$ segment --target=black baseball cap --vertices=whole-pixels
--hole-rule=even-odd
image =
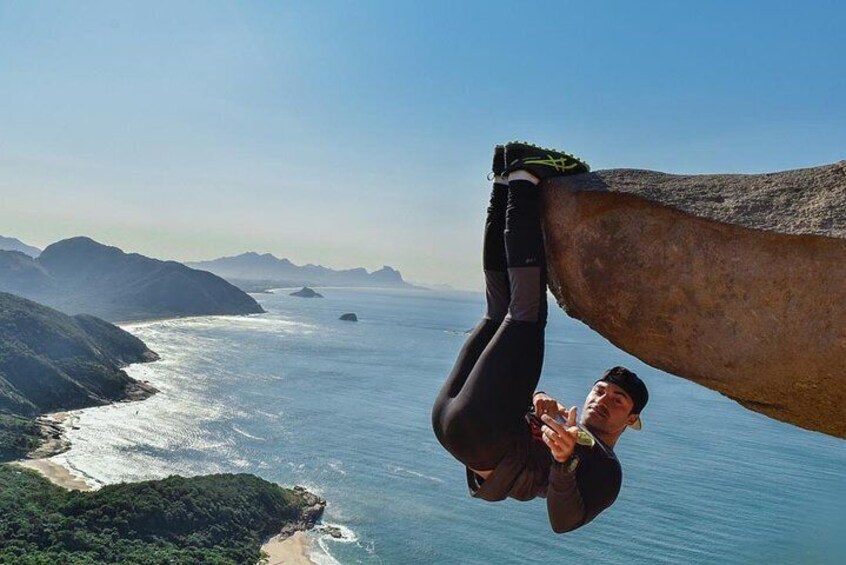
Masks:
[[[640,417],[640,413],[648,402],[648,391],[643,381],[633,372],[621,366],[616,366],[606,371],[601,378],[595,382],[603,381],[617,385],[627,393],[633,401],[632,413],[637,414],[639,418],[629,426],[637,430],[642,429],[642,422]]]

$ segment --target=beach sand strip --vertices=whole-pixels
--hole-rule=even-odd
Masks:
[[[283,540],[277,537],[271,538],[267,543],[262,546],[262,550],[270,556],[268,560],[261,562],[267,565],[316,565],[308,556],[309,546],[309,539],[305,532],[298,531]]]
[[[53,483],[70,490],[88,491],[93,490],[92,486],[82,479],[72,474],[67,468],[48,459],[28,459],[11,462],[11,464],[36,470]]]

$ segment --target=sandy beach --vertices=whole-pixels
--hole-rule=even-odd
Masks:
[[[10,464],[36,470],[53,483],[70,490],[90,491],[94,488],[80,477],[73,475],[69,469],[51,460],[50,456],[66,451],[70,446],[63,434],[64,426],[73,425],[75,421],[71,413],[65,411],[41,415],[38,420],[48,437],[32,454],[36,458],[16,460]]]
[[[67,468],[51,461],[50,459],[30,459],[28,460],[19,460],[11,463],[11,464],[36,470],[56,485],[72,490],[89,491],[94,489],[82,479],[73,475]]]
[[[262,546],[262,550],[269,555],[269,559],[261,562],[266,565],[314,565],[314,562],[308,558],[309,542],[306,532],[298,531],[288,538],[280,539],[277,537],[271,538],[267,543]]]

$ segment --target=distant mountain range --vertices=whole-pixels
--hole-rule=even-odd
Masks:
[[[280,286],[339,286],[417,288],[403,280],[400,272],[388,266],[384,266],[380,269],[369,273],[363,268],[336,270],[319,265],[308,264],[303,266],[297,266],[287,259],[280,259],[269,253],[262,254],[248,252],[236,256],[226,257],[208,261],[187,262],[186,265],[211,272],[245,288]],[[260,281],[265,284],[255,284]]]
[[[40,249],[25,244],[16,238],[0,236],[0,251],[16,251],[21,252],[31,257],[36,257],[41,253]]]
[[[261,313],[262,309],[255,300],[240,289],[212,273],[193,269],[174,261],[161,261],[101,244],[87,237],[76,237],[57,242],[49,246],[35,259],[21,251],[0,251],[0,291],[10,292],[50,306],[69,314],[88,313],[110,320],[130,320],[182,316]]]

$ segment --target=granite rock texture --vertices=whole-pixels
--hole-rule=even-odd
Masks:
[[[550,271],[550,289],[569,316],[582,320],[617,346],[653,366],[714,389],[754,411],[812,430],[846,439],[846,165],[846,161],[830,165],[761,175],[671,175],[652,171],[619,169],[552,179],[543,184],[545,233]]]

